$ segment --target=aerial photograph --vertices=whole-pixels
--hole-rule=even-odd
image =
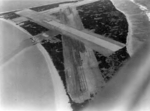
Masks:
[[[0,111],[150,111],[150,0],[0,0]]]

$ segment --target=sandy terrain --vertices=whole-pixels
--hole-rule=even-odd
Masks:
[[[1,60],[0,75],[0,110],[11,111],[32,111],[58,111],[61,109],[66,111],[71,110],[70,105],[68,102],[69,100],[67,96],[57,71],[53,64],[51,59],[48,55],[44,48],[39,44],[35,46],[36,45],[33,46],[29,39],[30,36],[12,25],[12,24],[9,23],[4,21],[0,21],[0,25],[2,30],[0,38],[2,41],[1,48],[0,46],[0,51],[2,52],[0,57],[2,61]]]
[[[54,109],[55,107],[55,99],[53,85],[51,78],[50,74],[49,76],[49,71],[46,63],[41,52],[36,48],[38,47],[31,47],[26,49],[17,55],[6,64],[2,67],[1,71],[2,81],[1,87],[2,95],[2,104],[3,104],[7,107],[33,107],[33,109],[40,110],[45,107],[50,107],[48,108]]]
[[[127,50],[131,57],[134,54],[144,42],[149,38],[150,33],[149,29],[150,31],[150,26],[149,17],[147,15],[146,11],[142,10],[138,4],[136,4],[141,2],[137,2],[137,1],[141,1],[143,0],[135,0],[135,4],[133,1],[134,0],[111,0],[116,8],[120,11],[126,15],[128,23],[129,23],[129,27],[128,27],[129,29],[127,39]],[[145,2],[146,0],[139,5],[143,5],[142,3],[148,3],[149,5],[149,2]],[[147,9],[149,8],[147,5]]]
[[[23,49],[32,45],[33,44],[29,41],[31,40],[28,40],[30,36],[22,31],[20,31],[22,30],[13,26],[15,25],[10,22],[3,19],[1,19],[0,22],[0,28],[1,26],[0,35],[0,41],[1,39],[0,48],[0,53],[1,51],[0,58],[0,65],[7,61],[8,60],[19,52],[23,50]]]

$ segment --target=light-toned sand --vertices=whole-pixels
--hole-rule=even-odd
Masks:
[[[30,35],[24,32],[20,30],[22,29],[18,27],[20,26],[15,26],[15,24],[14,24],[9,21],[7,21],[3,19],[1,19],[0,22],[0,53],[1,51],[0,56],[0,64],[2,64],[5,60],[6,62],[6,57],[8,60],[8,55],[10,59],[12,57],[14,57],[12,56],[18,53],[16,52],[19,52],[26,47],[30,46],[33,44],[29,41],[26,40],[28,39],[32,36],[28,36]]]
[[[150,32],[150,25],[149,18],[146,11],[143,11],[139,5],[138,5],[136,1],[145,1],[147,0],[135,0],[135,3],[134,0],[111,0],[115,7],[120,11],[125,14],[126,17],[129,25],[128,27],[129,31],[128,29],[127,44],[127,51],[130,55],[131,56],[138,50],[145,41],[149,38]],[[147,3],[149,3],[148,1]]]
[[[130,55],[133,56],[131,59],[122,69],[105,87],[105,88],[102,93],[99,93],[96,97],[95,95],[95,100],[91,101],[88,107],[87,107],[82,111],[149,111],[150,109],[149,103],[150,103],[149,93],[150,89],[149,80],[149,72],[148,74],[149,68],[149,46],[150,28],[150,24],[149,19],[146,12],[141,9],[137,4],[133,2],[133,0],[111,0],[116,8],[126,15],[129,25],[129,30],[127,38],[127,50]],[[147,45],[144,45],[143,49],[138,51],[138,49],[147,41]],[[134,0],[137,1],[142,1],[140,2],[148,1],[144,3],[149,3],[148,0]]]
[[[7,12],[14,10],[21,10],[27,8],[35,7],[49,4],[57,3],[67,1],[73,1],[71,0],[31,0],[33,1],[25,0],[0,0],[0,13]]]
[[[64,86],[60,77],[58,74],[58,73],[53,63],[51,58],[49,56],[46,50],[39,44],[37,46],[40,51],[41,51],[45,58],[48,66],[49,71],[51,75],[53,84],[54,84],[55,98],[56,102],[55,103],[56,107],[56,111],[72,111],[69,101],[69,99],[67,95],[66,96],[66,92]]]
[[[71,106],[70,108],[69,100],[66,94],[64,87],[56,69],[54,66],[50,57],[43,47],[39,44],[35,46],[36,45],[33,46],[29,41],[30,36],[13,25],[8,22],[4,21],[0,21],[0,25],[2,30],[0,38],[1,42],[2,40],[0,50],[2,52],[0,58],[5,61],[1,63],[0,70],[0,111],[59,111],[60,109],[63,111],[71,111]],[[5,58],[7,59],[2,59]]]
[[[134,0],[135,2],[140,4],[146,7],[147,7],[147,8],[150,12],[150,0]]]
[[[55,94],[51,76],[46,62],[41,53],[36,46],[25,49],[17,55],[3,66],[2,65],[1,74],[2,81],[1,86],[1,94],[2,102],[1,104],[5,107],[13,109],[16,108],[16,109],[21,108],[20,110],[22,111],[23,110],[24,111],[24,107],[29,109],[31,108],[37,111],[40,111],[44,109],[42,108],[48,108],[55,111]]]

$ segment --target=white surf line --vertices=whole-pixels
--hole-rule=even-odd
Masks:
[[[53,69],[49,69],[50,73],[54,75],[52,76],[51,74],[52,80],[54,85],[58,85],[54,87],[55,93],[55,102],[57,111],[60,111],[61,108],[61,111],[72,111],[71,105],[69,103],[69,99],[67,95],[65,96],[63,95],[62,97],[62,94],[66,94],[66,92],[60,77],[58,74],[58,73],[49,55],[45,49],[40,45],[42,44],[38,44],[36,45],[37,47],[43,55],[45,58],[46,63],[47,61],[48,68],[52,68]],[[26,33],[31,37],[33,36],[31,35],[25,30],[21,28],[21,27],[17,25],[13,22],[12,21],[1,18],[0,20],[4,21],[11,24],[16,27],[20,30]],[[22,53],[22,51],[29,49],[27,48],[26,48],[17,54],[7,62],[0,67],[0,70],[6,65],[9,63],[21,53]]]
[[[17,25],[13,22],[11,20],[7,20],[3,18],[0,18],[0,21],[3,21],[14,26],[15,27],[21,31],[28,35],[27,37],[29,36],[29,37],[33,37],[29,33]],[[16,56],[20,53],[25,50],[25,49],[29,47],[24,48],[22,51],[19,51],[19,52],[17,51],[17,47],[16,50],[13,51],[18,52],[16,55],[15,53],[11,53],[10,55],[8,55],[10,57],[10,55],[15,55],[11,58],[9,60],[13,59]],[[4,64],[0,58],[0,67],[5,65],[7,62],[10,62],[8,61],[6,62],[6,63],[4,62]],[[0,43],[3,44],[1,39],[1,42]],[[18,45],[18,48],[20,45]],[[26,38],[29,39],[29,38]],[[19,49],[19,48],[18,49]],[[0,49],[1,50],[1,49]],[[2,54],[2,53],[1,53]],[[2,55],[1,55],[2,56]],[[6,58],[7,58],[7,57]],[[2,63],[1,63],[2,62]]]
[[[100,0],[82,0],[84,1],[79,1],[75,3],[66,3],[66,5],[72,6],[76,6],[76,7],[88,4],[93,3],[98,1]],[[41,13],[46,13],[50,14],[59,12],[61,8],[60,7],[56,7],[56,8],[49,9],[44,11],[38,12]],[[63,5],[65,5],[64,3]],[[60,5],[61,5],[61,4],[60,3]]]
[[[47,62],[48,67],[49,69],[50,75],[52,79],[53,85],[54,86],[55,98],[56,110],[59,111],[72,111],[71,104],[69,104],[69,98],[66,93],[65,88],[61,79],[58,73],[58,72],[55,67],[53,63],[51,58],[50,57],[50,56],[47,51],[43,48],[41,44],[37,44],[38,49],[40,50],[44,57],[46,62]]]
[[[134,0],[109,0],[112,2],[116,9],[123,13],[126,17],[128,24],[128,29],[127,40],[126,38],[127,42],[126,45],[128,54],[131,56],[133,55],[133,51],[131,51],[130,46],[131,46],[130,42],[132,39],[132,37],[134,33],[133,29],[134,30],[136,26],[136,22],[132,21],[135,20],[131,17],[132,15],[133,14],[129,14],[127,13],[119,7],[120,4],[124,4],[122,3],[127,1],[128,3],[129,1],[135,4],[136,5],[138,4],[134,3]],[[143,11],[142,9],[141,11]],[[133,15],[134,17],[134,14]]]
[[[29,34],[29,37],[33,38],[32,37],[32,36],[29,32],[22,28],[18,25],[16,25],[16,23],[10,20],[7,20],[3,18],[0,18],[0,20],[1,20],[10,24],[17,28],[21,31],[27,34],[28,36]],[[28,39],[28,38],[27,37],[27,39]]]
[[[20,11],[26,9],[40,7],[46,5],[51,5],[57,3],[69,2],[71,1],[70,0],[60,0],[61,1],[57,0],[53,0],[55,1],[51,1],[51,3],[46,3],[42,5],[40,5],[29,7],[22,9],[17,9],[9,11],[0,12],[0,15],[3,14],[11,12],[15,12]],[[75,0],[71,0],[72,1],[76,1]],[[0,4],[1,2],[1,0],[0,0]]]
[[[141,4],[134,1],[135,0],[129,0],[131,1],[137,5],[138,5],[141,10],[145,11],[145,12],[148,17],[150,22],[150,12],[147,8],[146,6],[141,5]]]

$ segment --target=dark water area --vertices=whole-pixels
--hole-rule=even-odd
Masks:
[[[120,42],[122,43],[126,43],[126,39],[128,31],[128,23],[124,14],[117,10],[110,0],[102,0],[92,3],[77,7],[77,9],[79,13],[81,19],[85,28],[87,29],[94,30],[95,33],[106,36],[107,37]]]

